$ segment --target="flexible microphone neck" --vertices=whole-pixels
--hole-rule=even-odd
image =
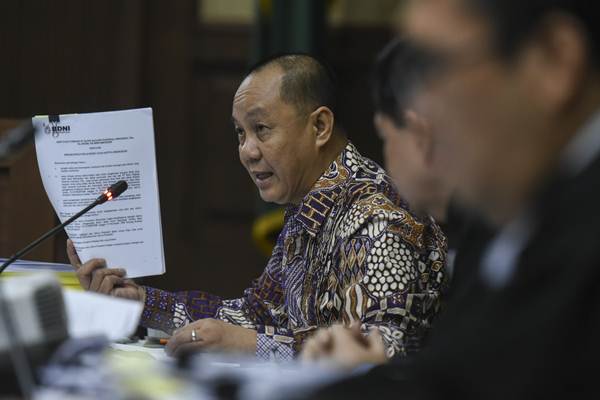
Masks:
[[[98,205],[114,199],[127,190],[128,186],[127,181],[121,180],[112,185],[108,188],[92,203],[85,208],[74,215],[64,222],[55,227],[13,255],[0,266],[0,274],[10,265],[18,259],[28,253],[49,238],[53,236],[61,230],[85,214]]]

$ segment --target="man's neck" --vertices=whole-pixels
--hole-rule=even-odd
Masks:
[[[336,159],[345,148],[349,142],[347,138],[344,136],[336,134],[332,137],[330,141],[323,150],[323,155],[320,162],[321,169],[321,173],[319,177],[326,168],[328,168],[331,163],[336,160]]]
[[[330,140],[321,151],[321,153],[310,170],[310,174],[305,181],[311,183],[306,185],[305,193],[302,198],[297,199],[290,204],[299,204],[306,195],[311,191],[315,184],[320,178],[326,170],[337,158],[344,149],[348,143],[348,139],[344,136],[336,134]]]

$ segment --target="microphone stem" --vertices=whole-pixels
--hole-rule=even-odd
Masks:
[[[78,218],[89,211],[100,203],[100,199],[98,199],[91,204],[71,217],[66,221],[50,230],[23,249],[16,253],[3,263],[0,267],[0,274],[10,265],[18,259],[31,251],[48,238],[54,235],[58,231],[62,229],[70,224]]]

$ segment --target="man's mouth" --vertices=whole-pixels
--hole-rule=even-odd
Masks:
[[[271,172],[254,172],[253,174],[258,182],[262,182],[268,180],[274,174]]]

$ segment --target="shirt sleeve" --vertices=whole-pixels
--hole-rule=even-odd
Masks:
[[[275,361],[279,362],[292,360],[299,351],[300,346],[308,335],[314,331],[317,327],[310,327],[295,331],[285,328],[270,325],[264,326],[258,326],[257,333],[257,349],[256,354],[258,359],[269,361]]]
[[[144,286],[146,297],[140,324],[145,327],[158,329],[168,333],[193,321],[205,318],[214,318],[247,328],[256,329],[258,325],[277,325],[278,310],[282,307],[283,298],[280,269],[282,250],[282,233],[279,238],[265,270],[261,276],[252,283],[241,298],[235,299],[223,299],[218,296],[198,290],[171,292]]]

